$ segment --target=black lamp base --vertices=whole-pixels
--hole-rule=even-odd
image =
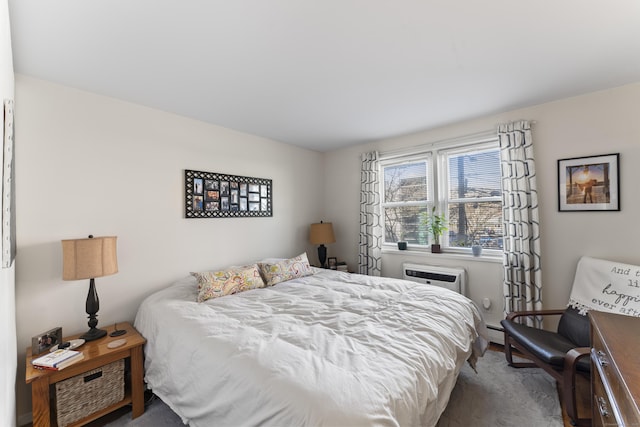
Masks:
[[[104,337],[108,333],[104,330],[96,328],[91,328],[90,330],[80,337],[86,341],[90,341],[98,339]]]
[[[322,243],[318,248],[318,256],[321,268],[326,268],[326,263],[325,265],[326,260],[327,250],[326,246]]]
[[[89,320],[88,325],[90,330],[80,337],[86,341],[92,341],[103,337],[108,333],[104,330],[96,328],[98,322],[97,317],[97,313],[99,310],[99,300],[96,289],[94,278],[91,278],[89,290],[86,301],[86,312],[89,316]]]

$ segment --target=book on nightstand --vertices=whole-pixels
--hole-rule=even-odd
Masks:
[[[82,352],[68,349],[60,349],[32,360],[32,365],[37,369],[60,370],[84,358],[84,354]]]

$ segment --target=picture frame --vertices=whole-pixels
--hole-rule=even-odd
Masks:
[[[53,347],[62,343],[63,342],[62,327],[56,327],[40,334],[32,338],[32,355],[34,356],[43,353],[47,351]]]
[[[243,217],[273,217],[272,193],[273,189],[272,180],[268,179],[224,174],[220,173],[190,170],[184,170],[185,186],[185,218],[220,218]]]
[[[338,266],[337,258],[335,257],[329,257],[328,260],[328,268],[333,270],[337,270],[337,264]]]
[[[563,212],[592,211],[620,211],[619,153],[562,159],[558,160],[558,211]]]

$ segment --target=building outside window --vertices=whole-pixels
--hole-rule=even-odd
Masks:
[[[500,156],[497,138],[487,142],[466,144],[448,148],[444,146],[428,151],[417,152],[407,155],[381,158],[382,192],[381,202],[384,221],[384,244],[393,244],[403,239],[414,249],[426,249],[431,243],[431,237],[427,232],[423,220],[435,205],[437,213],[446,213],[448,228],[440,242],[444,249],[451,252],[469,252],[468,248],[477,243],[489,251],[502,249],[502,210]]]

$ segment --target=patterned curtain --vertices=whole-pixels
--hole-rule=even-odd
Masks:
[[[361,185],[360,208],[360,231],[359,254],[359,273],[374,276],[380,276],[381,270],[382,225],[381,221],[380,208],[378,152],[362,153]]]
[[[537,310],[542,308],[541,293],[540,235],[536,175],[530,122],[520,121],[498,126],[498,134],[501,154],[504,248],[503,264],[504,268],[504,285],[505,313],[521,310]],[[540,319],[527,320],[540,326]]]

